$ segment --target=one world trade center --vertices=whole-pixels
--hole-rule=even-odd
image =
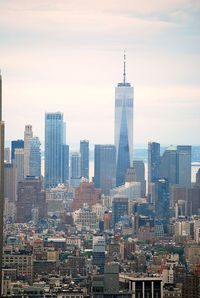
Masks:
[[[126,81],[126,57],[124,54],[124,65],[123,82],[118,84],[115,90],[115,135],[116,157],[117,166],[116,179],[116,185],[119,186],[125,183],[126,172],[127,168],[131,167],[133,163],[133,87],[131,87],[131,84]]]

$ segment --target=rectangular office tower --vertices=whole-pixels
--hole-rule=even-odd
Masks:
[[[126,82],[126,67],[125,54],[124,57],[124,67],[123,82],[118,84],[115,90],[115,135],[116,157],[117,168],[116,173],[116,185],[119,186],[125,183],[126,172],[127,168],[132,167],[133,153],[133,88],[130,84]]]
[[[81,177],[85,177],[85,178],[89,179],[89,141],[87,140],[81,140],[80,142],[80,146],[81,162]]]
[[[63,163],[63,147],[65,139],[65,124],[63,121],[63,114],[59,112],[54,113],[46,113],[45,116],[45,188],[56,187],[59,183],[63,183],[62,167]]]
[[[110,189],[114,188],[116,185],[116,149],[114,145],[95,145],[95,149],[94,156],[95,154],[94,167],[94,179],[95,187],[97,188],[101,188],[103,194],[105,195],[109,195],[110,193]]]
[[[152,182],[154,183],[159,177],[160,161],[160,144],[155,142],[149,142],[148,145],[148,184]]]
[[[178,158],[177,162],[178,162],[177,168],[178,166],[178,179],[179,185],[185,187],[190,188],[191,186],[191,146],[183,145],[178,145],[177,148]]]
[[[41,145],[40,141],[38,137],[35,137],[30,139],[30,146],[29,163],[29,175],[32,176],[37,177],[39,180],[41,177],[41,151],[40,147]]]

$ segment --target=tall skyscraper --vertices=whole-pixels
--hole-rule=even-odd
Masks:
[[[0,295],[1,297],[2,289],[2,262],[3,242],[3,218],[4,200],[4,123],[2,120],[2,78],[0,73]]]
[[[166,222],[169,220],[169,213],[170,197],[169,184],[167,179],[163,178],[162,179],[158,179],[155,183],[155,205],[156,215],[159,220]]]
[[[148,145],[148,184],[153,182],[154,183],[159,177],[160,159],[160,144],[155,142],[149,142]]]
[[[85,177],[85,178],[89,179],[89,141],[87,140],[81,140],[80,143],[81,162],[81,177]]]
[[[17,167],[17,182],[20,182],[24,180],[24,149],[22,148],[16,148],[15,151],[15,159],[13,161],[14,165],[15,163]]]
[[[175,147],[173,146],[169,146],[165,151],[161,157],[160,162],[160,178],[166,178],[171,186],[175,184],[179,184],[178,179],[177,157],[177,151]]]
[[[71,178],[74,179],[79,179],[81,176],[81,154],[77,152],[75,152],[71,154]]]
[[[29,170],[29,166],[30,150],[30,140],[33,136],[32,127],[32,125],[27,125],[25,126],[24,137],[24,178],[25,178],[30,175]]]
[[[130,83],[126,82],[126,57],[124,54],[124,67],[123,82],[118,84],[115,90],[115,135],[116,157],[116,162],[117,166],[116,175],[116,185],[119,186],[125,184],[126,169],[132,166],[133,154],[133,88]]]
[[[11,143],[11,159],[12,163],[15,158],[15,150],[16,148],[20,148],[24,149],[24,140],[19,139],[17,140],[13,140]]]
[[[110,189],[114,188],[116,185],[116,149],[114,145],[95,145],[95,149],[94,156],[95,154],[94,167],[94,177],[95,187],[97,188],[101,188],[103,194],[105,195],[109,195],[110,193]]]
[[[17,188],[17,169],[16,164],[9,163],[5,163],[4,166],[4,198],[7,198],[9,202],[15,203],[16,202]]]
[[[65,136],[65,125],[63,121],[63,114],[59,112],[55,112],[57,113],[46,113],[45,116],[45,187],[47,188],[51,187],[55,187],[60,183],[62,183],[62,146],[66,144],[64,144]]]
[[[40,147],[41,145],[40,141],[38,137],[35,137],[30,139],[30,147],[29,164],[29,174],[30,176],[34,176],[38,178],[39,180],[41,177],[41,151]]]
[[[178,161],[177,159],[178,175],[178,181],[179,185],[185,187],[190,188],[191,186],[191,146],[178,145],[177,147]]]
[[[69,180],[69,145],[62,145],[62,183],[67,184]]]
[[[145,173],[145,169],[144,162],[141,160],[134,160],[133,163],[133,167],[136,171],[136,180],[137,182],[141,182],[141,196],[144,197],[146,193],[146,188]]]

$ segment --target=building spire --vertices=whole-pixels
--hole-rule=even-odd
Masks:
[[[126,52],[124,49],[124,71],[123,75],[124,79],[123,82],[125,86],[126,80]]]

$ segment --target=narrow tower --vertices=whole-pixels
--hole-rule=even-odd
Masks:
[[[3,213],[4,203],[3,205],[4,199],[4,123],[2,120],[2,78],[0,73],[0,295],[1,297],[2,289],[2,263],[3,243]]]
[[[124,52],[124,63],[123,82],[118,84],[115,90],[115,135],[116,157],[117,166],[116,175],[116,185],[119,186],[125,184],[126,169],[132,166],[133,156],[133,88],[130,83],[127,82],[126,77],[126,56]]]

